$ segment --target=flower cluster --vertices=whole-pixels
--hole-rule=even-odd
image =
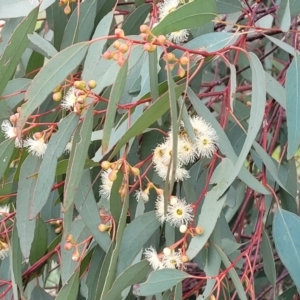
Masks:
[[[175,181],[183,180],[189,177],[189,172],[183,166],[193,162],[197,159],[203,157],[211,158],[216,150],[218,137],[213,127],[199,116],[195,116],[190,119],[195,135],[195,139],[193,140],[189,137],[183,123],[181,123],[178,139],[177,159],[175,177]],[[169,170],[172,166],[172,131],[170,131],[169,136],[163,143],[158,145],[154,150],[153,157],[153,162],[155,170],[160,177],[165,180]]]
[[[165,213],[164,206],[164,199],[163,195],[158,195],[155,205],[156,215],[157,219],[162,223],[162,222],[166,221],[170,223],[170,225],[177,227],[181,227],[182,225],[186,225],[191,221],[193,220],[193,207],[189,204],[187,203],[185,199],[181,199],[175,196],[171,196],[171,198],[167,206],[167,210]]]
[[[163,249],[163,253],[159,254],[157,252],[153,247],[149,247],[144,251],[144,255],[145,257],[149,262],[152,268],[155,270],[167,268],[175,269],[176,268],[180,268],[182,264],[181,255],[180,253],[175,251],[175,250],[168,248]]]
[[[165,0],[164,2],[160,4],[159,9],[159,21],[161,21],[170,13],[178,8],[180,4],[180,1],[178,0]],[[185,29],[184,29],[168,34],[167,37],[169,41],[172,41],[177,44],[183,42],[187,40],[189,34],[187,30]]]

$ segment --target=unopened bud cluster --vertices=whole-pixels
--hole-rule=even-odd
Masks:
[[[56,235],[57,234],[60,234],[62,232],[63,228],[63,221],[61,220],[52,220],[54,221],[50,221],[50,224],[57,227],[55,230]]]
[[[128,52],[129,48],[128,44],[126,43],[121,42],[120,40],[116,40],[112,45],[115,50],[116,48],[116,51],[106,51],[103,55],[104,58],[109,60],[112,59],[116,61],[117,61],[118,65],[121,66],[122,66],[125,60],[124,54]],[[116,31],[122,31],[119,35],[115,34],[119,37],[124,37],[124,33],[123,30],[119,29],[116,29]]]
[[[96,88],[97,84],[95,80],[90,80],[87,85],[87,87],[85,81],[75,81],[73,85],[69,90],[61,103],[61,107],[64,109],[73,109],[75,113],[79,115],[81,114],[85,106],[86,98],[87,98],[89,94],[91,89]],[[59,86],[57,88],[53,90],[54,94],[53,95],[53,100],[58,101],[62,100],[62,88],[63,87]]]
[[[147,43],[145,43],[144,48],[145,51],[152,52],[156,50],[156,44],[163,44],[165,43],[167,39],[166,36],[162,35],[160,35],[157,37],[152,33],[150,29],[147,25],[144,24],[140,26],[140,30],[141,34],[140,35],[144,41],[147,41]]]
[[[173,53],[169,52],[163,56],[163,58],[167,63],[166,68],[168,68],[171,70],[173,70],[176,65],[178,65],[178,69],[177,74],[180,78],[184,77],[186,72],[183,66],[185,66],[189,63],[189,59],[188,57],[184,55],[180,58],[179,59],[175,57],[175,56]]]
[[[75,241],[73,235],[69,234],[66,239],[66,242],[64,246],[65,250],[69,251],[70,250],[74,248],[72,255],[72,260],[76,262],[78,262],[80,258],[80,255],[78,249],[78,245]]]
[[[59,2],[59,6],[64,6],[65,4],[64,12],[66,15],[71,13],[71,10],[70,3],[77,3],[77,0],[60,0]]]

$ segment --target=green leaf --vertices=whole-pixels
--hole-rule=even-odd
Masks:
[[[34,238],[32,243],[31,248],[29,259],[30,264],[32,265],[40,259],[46,252],[48,244],[47,233],[47,229],[45,224],[40,218],[36,220],[36,225],[34,234]]]
[[[35,77],[35,71],[43,67],[44,63],[44,56],[37,52],[33,51],[28,62],[26,70],[27,77],[31,79]]]
[[[94,22],[96,15],[97,0],[86,0],[74,9],[69,20],[64,32],[63,38],[62,40],[61,49],[64,49],[76,43],[81,42],[88,40],[92,32],[94,26]]]
[[[42,300],[40,299],[47,300],[53,300],[53,297],[49,296],[51,295],[47,293],[43,288],[38,285],[36,285],[32,291],[31,296],[31,300]]]
[[[32,33],[34,34],[28,34],[28,37],[31,43],[30,42],[29,48],[41,54],[49,59],[50,59],[57,54],[57,51],[51,43],[35,32]]]
[[[178,8],[167,15],[158,25],[153,28],[152,33],[157,36],[162,34],[166,34],[184,29],[196,28],[204,25],[212,20],[216,17],[216,8],[215,4],[213,0],[194,0],[194,1],[184,5]]]
[[[23,105],[18,121],[17,128],[22,129],[28,117],[33,113],[35,109],[43,103],[46,98],[58,84],[60,84],[79,64],[85,55],[89,45],[88,43],[80,43],[67,48],[60,52],[49,61],[40,71],[33,80],[31,85],[27,91],[25,97],[28,101]]]
[[[282,293],[278,298],[278,300],[293,300],[294,296],[297,294],[297,290],[296,286],[293,286],[289,288]]]
[[[104,299],[107,300],[114,300],[121,295],[122,291],[126,288],[138,282],[144,277],[148,274],[151,269],[151,266],[150,266],[148,261],[144,260],[133,265],[128,268],[117,277],[108,293],[106,294]]]
[[[38,9],[36,8],[27,16],[20,22],[13,32],[5,49],[3,54],[0,58],[0,95],[1,95],[7,83],[13,75],[21,57],[23,53],[28,46],[29,42],[27,35],[28,33],[32,33],[35,27],[36,22],[38,14]]]
[[[95,79],[93,76],[94,71],[97,66],[97,63],[99,59],[98,56],[101,52],[102,53],[104,47],[107,41],[107,39],[102,39],[100,40],[92,43],[90,46],[85,59],[82,75],[83,80],[87,82],[90,80]],[[102,37],[106,36],[110,33],[109,32],[113,18],[113,11],[111,11],[104,17],[98,25],[92,38],[92,40]],[[95,55],[96,52],[98,55]]]
[[[158,293],[163,292],[171,288],[178,283],[183,281],[185,279],[191,276],[185,272],[179,270],[173,269],[163,269],[151,272],[146,282],[134,286],[133,289],[134,294],[138,296],[149,296]]]
[[[262,259],[264,270],[267,277],[270,282],[275,289],[276,283],[276,276],[275,263],[271,243],[267,233],[265,229],[263,230],[261,248],[263,258]]]
[[[243,8],[239,0],[215,0],[215,1],[217,8],[217,12],[220,14],[227,14],[237,12],[239,12],[243,10]]]
[[[109,202],[110,212],[112,216],[116,223],[116,226],[118,226],[118,224],[122,210],[122,199],[119,191],[121,187],[123,181],[124,175],[122,172],[117,172],[117,177],[115,181],[113,183],[111,189],[110,197],[109,198]]]
[[[50,30],[52,30],[54,34],[53,43],[54,43],[54,47],[59,51],[64,32],[64,30],[68,22],[68,18],[63,9],[56,2],[51,5],[51,6],[47,8],[46,12],[47,18],[47,22]]]
[[[278,208],[275,213],[273,223],[273,236],[276,249],[279,256],[282,262],[288,271],[294,282],[297,287],[298,292],[300,292],[300,279],[299,275],[300,265],[300,241],[299,237],[300,219],[297,215],[282,209]]]
[[[2,178],[10,162],[10,159],[14,151],[15,147],[15,141],[12,137],[11,139],[7,139],[3,141],[0,145],[0,163],[1,161],[0,168],[0,178]]]
[[[28,211],[31,199],[33,195],[37,180],[35,176],[30,176],[35,173],[39,170],[41,162],[40,158],[35,156],[29,155],[23,163],[21,168],[18,189],[16,204],[16,223],[18,231],[18,235],[20,240],[20,245],[22,253],[25,258],[29,258],[31,246],[34,237],[34,233],[36,224],[36,219],[29,220],[26,212]]]
[[[105,153],[107,151],[112,130],[113,126],[114,126],[115,116],[117,108],[117,105],[121,97],[125,84],[127,76],[128,68],[128,61],[127,58],[121,67],[116,79],[115,83],[114,83],[110,94],[106,115],[106,117],[103,130],[102,147],[102,153]]]
[[[180,282],[176,285],[175,290],[174,300],[181,300],[182,298],[182,282]]]
[[[92,184],[90,176],[90,170],[85,170],[81,178],[79,187],[75,196],[75,202],[76,208],[88,228],[96,241],[105,252],[107,252],[109,248],[111,241],[109,235],[105,232],[99,232],[98,227],[101,222],[99,212],[93,192],[91,186]]]
[[[112,158],[131,138],[140,134],[161,117],[169,108],[169,104],[168,100],[169,98],[169,94],[170,93],[166,92],[145,111],[132,125],[119,140],[111,156]],[[175,87],[176,97],[179,97],[182,92],[183,92],[185,88],[185,84]]]
[[[287,104],[286,102],[287,107],[286,111],[287,119],[288,137],[287,158],[289,159],[295,155],[295,153],[298,149],[300,142],[300,122],[299,118],[300,110],[300,55],[296,53],[292,62],[289,67],[287,71],[286,80],[286,94]]]
[[[14,79],[9,81],[6,86],[3,92],[1,97],[6,103],[8,107],[12,110],[24,99],[24,93],[23,91],[27,90],[28,86],[30,85],[31,81],[30,79],[20,78],[16,79]]]
[[[117,274],[119,274],[129,267],[132,262],[136,256],[139,252],[155,231],[159,228],[160,224],[157,219],[154,210],[143,214],[133,220],[125,229],[120,250],[120,254],[119,256],[117,270]]]
[[[192,238],[187,250],[187,254],[190,259],[194,258],[198,253],[204,246],[214,229],[219,217],[221,211],[226,200],[228,193],[222,196],[224,192],[228,189],[231,183],[227,179],[232,171],[234,166],[229,159],[225,158],[217,167],[214,172],[211,179],[212,181],[217,183],[206,195],[201,211],[199,215],[198,221],[197,225],[202,227],[204,231],[202,235],[196,235]]]
[[[280,29],[284,32],[286,32],[289,30],[291,22],[291,17],[290,4],[289,0],[282,0],[280,3],[278,11],[276,16],[277,16],[280,25]]]
[[[241,300],[246,300],[248,299],[244,290],[241,280],[238,275],[234,267],[232,267],[232,263],[230,261],[224,253],[217,245],[213,244],[211,244],[215,247],[219,254],[222,260],[222,261],[226,268],[230,268],[228,271],[229,274],[236,289],[238,295]]]
[[[265,37],[266,37],[273,43],[288,53],[293,56],[297,53],[299,54],[300,52],[290,45],[278,39],[271,36],[265,35]]]
[[[65,299],[72,300],[76,300],[77,298],[78,291],[79,287],[79,270],[76,270],[70,278],[64,285],[59,292],[55,299],[58,300],[67,300]]]
[[[17,227],[18,226],[13,226],[13,228],[11,240],[11,244],[12,258],[11,256],[12,262],[12,266],[14,277],[14,279],[20,290],[21,292],[23,288],[22,281],[22,253],[20,247],[20,241],[18,236]]]
[[[63,203],[64,211],[67,211],[72,205],[74,201],[74,197],[77,190],[79,186],[81,178],[83,173],[85,161],[90,143],[91,136],[93,123],[93,105],[89,105],[88,109],[83,117],[83,121],[77,126],[73,139],[71,153],[68,165],[65,182],[64,189],[64,201]]]
[[[267,93],[272,97],[285,109],[286,109],[286,92],[284,87],[272,76],[269,73],[265,72],[266,84]]]
[[[125,35],[136,35],[140,34],[140,30],[139,29],[140,25],[144,24],[144,22],[147,16],[152,8],[152,6],[150,3],[146,3],[139,6],[131,13],[129,15],[124,22],[122,27],[123,31],[124,29]]]
[[[61,120],[58,125],[58,131],[54,134],[52,136],[49,142],[44,156],[39,170],[35,188],[34,189],[28,213],[29,213],[29,218],[33,219],[41,210],[45,204],[51,191],[52,186],[54,182],[57,161],[64,151],[66,146],[70,139],[78,123],[79,116],[74,113],[71,113],[66,117]]]

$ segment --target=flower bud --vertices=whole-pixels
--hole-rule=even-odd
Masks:
[[[67,244],[66,242],[64,246],[65,250],[71,250],[73,246],[71,243],[67,242]]]
[[[119,48],[119,51],[122,53],[126,53],[128,50],[128,46],[125,44],[121,44]]]
[[[106,225],[101,223],[98,227],[98,230],[101,232],[103,232],[107,231],[110,227]]]
[[[109,60],[113,58],[114,54],[113,52],[109,51],[105,51],[103,55],[104,58]]]
[[[116,40],[112,45],[114,48],[118,50],[121,45],[121,44],[119,40]]]
[[[38,140],[42,138],[43,137],[43,133],[41,132],[36,132],[33,134],[33,138],[36,140]]]
[[[91,80],[88,82],[88,86],[90,89],[94,89],[97,85],[96,81],[95,80]]]
[[[11,115],[9,118],[10,122],[13,124],[15,124],[17,121],[17,117],[15,115]]]
[[[137,168],[136,167],[132,167],[131,169],[131,173],[135,176],[139,176],[140,174],[140,170]]]
[[[183,224],[179,227],[179,231],[182,233],[186,233],[187,229],[187,226],[184,224]]]
[[[172,205],[176,205],[178,201],[178,198],[175,196],[171,196],[170,199],[170,204]]]
[[[118,53],[114,53],[112,59],[116,61],[118,61],[118,60],[120,56],[121,55],[117,52]]]
[[[76,89],[83,90],[86,88],[86,85],[84,81],[75,81],[74,84],[74,86]]]
[[[125,60],[123,56],[121,56],[119,57],[117,62],[120,67],[122,66]]]
[[[113,170],[113,171],[110,172],[108,176],[108,179],[112,182],[116,180],[117,178],[117,172]]]
[[[53,93],[52,98],[53,100],[57,102],[61,100],[62,98],[62,94],[60,90],[59,92],[57,92]]]
[[[74,235],[69,234],[66,239],[66,242],[68,242],[72,244],[76,244],[75,243],[73,236]]]
[[[172,252],[173,251],[169,248],[167,247],[166,246],[163,250],[164,255],[169,256]]]
[[[115,28],[115,35],[119,38],[121,38],[125,36],[124,31],[121,29],[117,28],[116,30]]]
[[[104,170],[106,170],[110,168],[111,164],[111,163],[107,161],[103,161],[101,164],[101,168]]]
[[[181,257],[181,261],[184,263],[188,262],[189,261],[189,257],[186,255],[182,255]]]
[[[150,52],[154,52],[156,49],[156,45],[154,45],[150,43],[146,43],[144,46],[144,50]]]
[[[55,232],[56,234],[60,234],[62,231],[62,226],[61,226],[57,228],[56,227]]]
[[[182,56],[179,60],[180,64],[185,65],[187,65],[189,61],[188,57],[184,56]]]
[[[140,26],[140,32],[143,33],[149,34],[150,33],[150,29],[148,25],[143,24],[143,25]]]
[[[169,54],[168,52],[165,56],[164,54],[164,59],[170,62],[172,61],[176,61],[176,58],[174,54],[169,52]]]
[[[71,9],[69,5],[67,5],[64,9],[64,13],[67,15],[71,13]]]
[[[177,75],[181,78],[183,78],[184,77],[186,72],[185,71],[182,67],[179,66],[177,73]]]
[[[157,40],[160,44],[164,44],[166,41],[166,37],[163,35],[159,35],[157,38]]]
[[[53,90],[53,94],[54,93],[61,91],[61,87],[62,89],[61,85],[59,85]]]
[[[204,230],[201,226],[197,226],[195,229],[195,231],[198,235],[202,235],[204,231]]]
[[[142,33],[140,35],[143,40],[147,40],[148,36],[148,34]]]
[[[72,260],[76,262],[78,262],[80,258],[80,255],[77,249],[73,252],[72,256]]]

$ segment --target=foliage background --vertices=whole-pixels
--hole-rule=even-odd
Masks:
[[[140,26],[146,24],[151,26],[159,21],[159,1],[136,0],[131,2],[106,0],[64,1],[45,0],[40,3],[24,0],[5,0],[0,3],[1,32],[0,55],[0,121],[11,120],[9,136],[3,125],[0,140],[0,175],[2,179],[0,191],[0,297],[4,299],[198,299],[297,299],[300,288],[300,253],[297,166],[294,158],[300,143],[300,87],[299,24],[300,2],[296,0],[273,1],[227,0],[198,0],[182,2],[181,7],[169,13],[151,32],[155,37],[189,28],[189,38],[181,44],[141,37]],[[154,171],[151,161],[154,148],[163,141],[170,128],[174,137],[178,136],[179,124],[182,119],[189,136],[194,136],[189,115],[199,115],[214,128],[218,136],[218,148],[210,158],[200,158],[187,166],[191,177],[177,182],[161,179]],[[196,212],[187,232],[183,235],[177,228],[158,222],[155,212],[156,192],[151,190],[148,202],[136,201],[135,190],[145,189],[147,180],[163,190],[166,207],[170,194],[186,199]],[[160,253],[166,247],[179,249],[190,260],[180,268],[153,270],[142,254],[151,245]],[[139,169],[140,176],[132,176],[132,169],[121,168],[112,186],[109,200],[99,196],[99,185],[103,184],[102,161],[119,161]],[[82,79],[86,84],[95,79],[97,86],[83,90],[83,103],[65,110],[59,96],[65,99],[69,88]],[[38,157],[25,142],[39,132],[44,134],[48,149]],[[116,39],[129,47],[119,60],[107,59]],[[189,64],[180,66],[187,71],[182,74],[178,62],[172,71],[165,55],[169,51],[178,59],[186,55]],[[100,224],[111,226],[109,232],[98,229]],[[174,141],[172,152],[176,163],[177,145]],[[16,140],[24,139],[23,147],[17,147]],[[198,226],[204,231],[200,235],[194,230]],[[170,166],[170,178],[176,173]],[[64,151],[71,140],[70,151]]]

